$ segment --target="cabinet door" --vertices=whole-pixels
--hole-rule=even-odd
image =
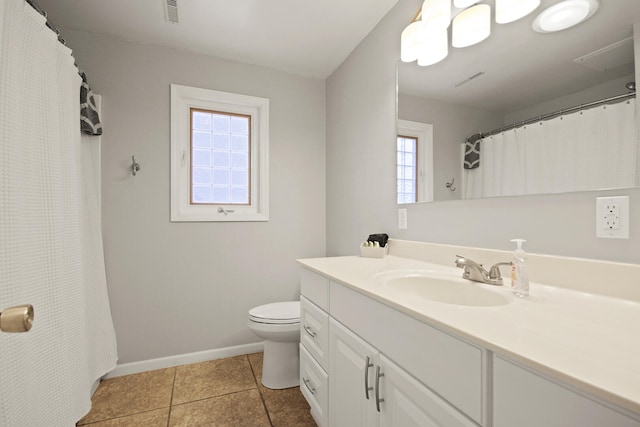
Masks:
[[[496,355],[494,359],[493,368],[494,377],[493,400],[494,410],[493,414],[495,427],[536,427],[540,426],[551,427],[578,426],[583,427],[640,427],[640,421],[604,405],[589,397],[579,394],[560,384],[549,380],[533,372]]]
[[[409,427],[473,427],[477,425],[454,408],[383,355],[379,355],[382,376],[380,380],[379,387],[380,398],[385,400],[380,405],[380,427],[394,427],[398,426]]]
[[[358,427],[362,426],[377,427],[378,421],[375,406],[373,385],[377,355],[376,350],[332,318],[329,323],[329,425],[333,427]],[[367,385],[371,388],[367,393],[366,389]]]

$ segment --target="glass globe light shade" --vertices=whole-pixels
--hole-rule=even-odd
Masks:
[[[454,0],[454,7],[458,8],[459,9],[463,9],[468,7],[478,2],[480,0]]]
[[[446,29],[449,27],[451,20],[451,0],[425,0],[422,7],[422,19],[428,31],[433,31],[434,32]]]
[[[477,5],[465,10],[456,16],[453,21],[452,38],[452,45],[457,48],[467,47],[480,42],[490,36],[491,16],[490,6],[485,4]]]
[[[406,62],[411,62],[417,60],[421,48],[422,40],[424,39],[425,35],[424,23],[419,20],[414,22],[413,22],[406,27],[401,34],[401,61]]]
[[[448,54],[448,34],[446,29],[438,32],[428,32],[419,54],[417,62],[419,66],[426,66],[434,64],[444,59]]]

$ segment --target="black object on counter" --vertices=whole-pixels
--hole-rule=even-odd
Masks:
[[[389,237],[386,233],[383,233],[379,234],[372,234],[368,237],[367,241],[375,242],[376,241],[379,243],[380,247],[385,247],[389,238]]]

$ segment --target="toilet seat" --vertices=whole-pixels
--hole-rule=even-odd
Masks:
[[[300,322],[300,301],[293,301],[291,302],[280,302],[267,304],[256,307],[249,311],[249,320],[257,323],[274,324],[292,324]]]

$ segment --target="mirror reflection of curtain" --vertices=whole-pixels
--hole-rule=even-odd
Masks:
[[[463,170],[463,198],[568,192],[598,189],[634,187],[637,181],[638,141],[635,125],[635,98],[615,104],[597,107],[528,125],[485,138],[481,141],[479,169]]]

